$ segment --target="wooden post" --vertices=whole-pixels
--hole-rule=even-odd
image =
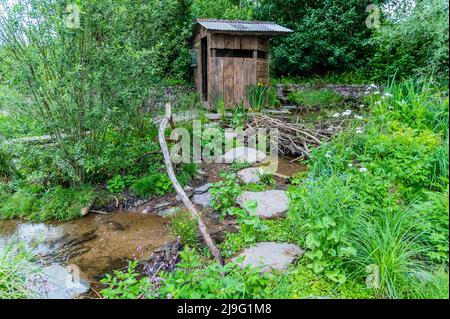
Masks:
[[[220,265],[223,265],[224,263],[221,253],[214,244],[207,230],[205,225],[202,220],[200,215],[188,197],[179,183],[175,175],[167,144],[165,138],[165,130],[168,124],[170,123],[173,129],[174,125],[171,112],[171,104],[167,102],[165,110],[165,115],[160,124],[158,136],[160,145],[168,175],[177,193],[180,197],[184,204],[191,214],[192,218],[196,220],[203,240],[209,249],[211,253]]]

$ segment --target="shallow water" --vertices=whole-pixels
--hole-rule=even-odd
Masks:
[[[0,221],[0,245],[4,245],[9,239],[14,238],[22,240],[37,254],[47,261],[64,265],[73,265],[78,266],[81,272],[85,274],[87,278],[94,281],[100,279],[103,274],[112,270],[126,266],[128,260],[147,258],[157,248],[174,239],[168,228],[169,221],[156,215],[138,213],[120,212],[107,215],[99,215],[91,214],[85,217],[72,221],[56,223],[32,223],[16,221]]]

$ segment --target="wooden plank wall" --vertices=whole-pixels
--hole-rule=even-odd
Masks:
[[[202,27],[200,27],[194,41],[194,48],[200,49],[200,42],[203,37],[207,35],[209,56],[208,63],[208,108],[214,108],[218,97],[223,96],[226,107],[230,107],[235,103],[240,104],[246,97],[246,89],[247,85],[255,85],[258,81],[268,85],[269,77],[269,69],[268,60],[257,59],[257,50],[267,52],[268,58],[269,42],[269,37],[265,36],[249,35],[238,35],[211,33]],[[253,50],[253,58],[215,57],[215,49],[232,49]],[[198,92],[201,93],[201,78],[202,74],[201,67],[201,53],[199,49],[198,64],[194,71],[194,77]]]

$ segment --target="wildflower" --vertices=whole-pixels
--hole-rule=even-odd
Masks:
[[[380,91],[376,91],[372,94],[379,95],[381,94]]]
[[[352,114],[352,111],[351,110],[347,110],[341,114],[344,116],[348,116]]]
[[[340,113],[336,113],[332,115],[333,118],[337,118],[341,116],[341,114]]]
[[[348,167],[352,168],[350,167],[353,167],[353,165],[354,164],[350,163],[349,162]]]
[[[374,105],[381,106],[382,102],[381,100],[374,103],[376,104]]]
[[[368,88],[369,89],[377,89],[378,88],[377,85],[376,85],[373,83],[371,83]]]
[[[363,167],[362,167],[358,170],[362,173],[364,173],[368,172],[367,168]]]
[[[365,107],[366,106],[362,104],[358,107],[360,108],[361,108],[361,109]]]
[[[329,151],[325,154],[325,158],[331,158],[332,156],[330,152]]]
[[[357,127],[359,128],[356,128],[356,134],[362,134],[363,133],[363,129],[361,127]]]
[[[365,91],[364,95],[365,94],[366,95],[370,95],[370,91]]]
[[[390,98],[394,96],[392,94],[387,92],[388,93],[384,93],[383,96],[387,98]]]
[[[355,115],[355,119],[362,120],[363,118],[363,117],[359,115]]]

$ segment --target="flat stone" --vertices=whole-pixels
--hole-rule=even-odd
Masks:
[[[245,147],[238,147],[228,151],[224,154],[219,156],[215,159],[215,163],[226,163],[230,164],[234,162],[242,163],[246,162],[247,163],[254,163],[263,161],[266,157],[264,152],[257,150],[253,148]]]
[[[288,204],[289,200],[286,192],[281,190],[267,190],[269,191],[257,192],[250,192],[246,191],[237,198],[236,202],[239,206],[243,208],[245,203],[250,200],[256,201],[258,205],[256,209],[255,214],[264,219],[279,218],[284,216],[288,208]]]
[[[171,217],[175,215],[183,210],[181,207],[171,207],[166,209],[158,211],[157,215],[161,217],[166,218]]]
[[[290,114],[290,111],[286,109],[277,110],[275,109],[266,109],[268,110],[264,110],[264,113],[276,115],[283,115]]]
[[[213,185],[212,183],[209,183],[205,184],[194,189],[194,194],[202,194],[208,191]]]
[[[154,208],[157,209],[161,209],[171,205],[171,203],[169,202],[162,202],[156,205],[155,206]]]
[[[239,138],[242,134],[241,135],[235,132],[225,132],[224,135],[224,137],[226,140],[235,139]]]
[[[203,208],[207,208],[211,206],[211,202],[210,204],[211,199],[211,195],[209,191],[202,194],[194,194],[194,197],[193,195],[192,200],[193,204],[199,205],[203,207]]]
[[[238,255],[231,260],[239,259],[240,257],[244,257],[242,262],[240,262],[240,266],[243,268],[248,265],[252,268],[259,267],[264,272],[275,270],[282,271],[287,270],[290,265],[300,256],[303,255],[304,251],[296,245],[284,243],[268,242],[262,242],[245,249]]]
[[[78,278],[77,271],[73,271],[73,274],[63,267],[59,265],[50,265],[52,266],[45,267],[40,274],[40,280],[34,281],[31,285],[30,289],[37,294],[38,294],[41,299],[73,299],[84,293],[88,292],[90,288],[90,284],[84,280]]]
[[[260,180],[260,176],[263,172],[262,168],[256,167],[251,167],[244,169],[240,170],[237,174],[238,179],[243,183],[245,184],[254,183],[258,183]]]

